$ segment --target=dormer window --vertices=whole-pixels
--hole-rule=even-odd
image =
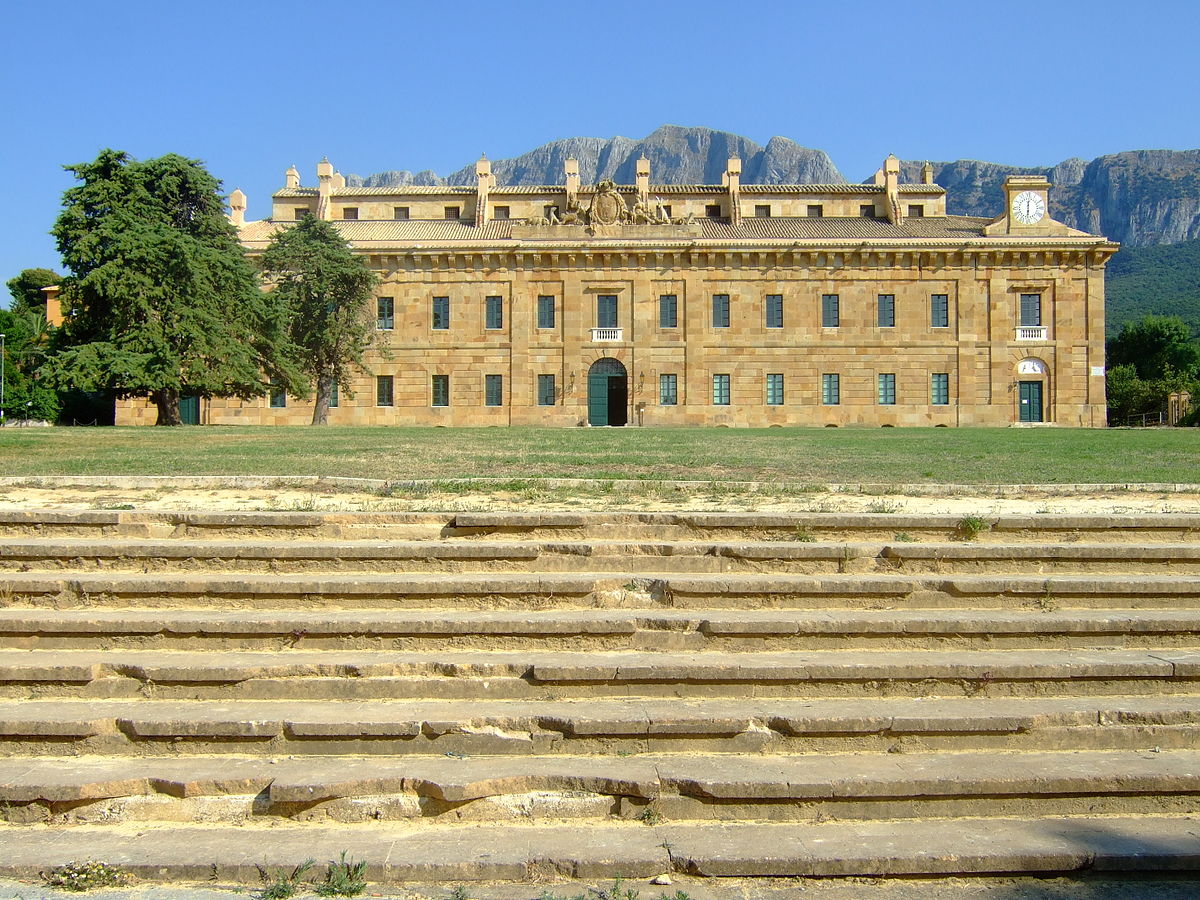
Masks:
[[[910,204],[908,207],[908,217],[913,218],[924,218],[924,204]]]
[[[508,220],[510,217],[510,206],[500,206],[498,205],[494,207],[493,218],[497,220]]]
[[[807,207],[807,216],[809,217],[816,218],[823,217],[823,204],[809,204]]]
[[[344,207],[342,213],[343,220],[358,220],[359,216],[359,211],[357,207]]]

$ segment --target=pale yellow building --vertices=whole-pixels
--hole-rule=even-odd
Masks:
[[[1005,213],[994,220],[946,215],[945,194],[926,165],[921,184],[900,184],[898,159],[890,156],[871,184],[742,185],[739,159],[730,159],[721,185],[652,185],[648,161],[639,161],[635,185],[582,185],[577,162],[567,160],[562,186],[498,187],[485,158],[477,164],[475,187],[354,188],[325,160],[318,166],[316,187],[304,187],[292,167],[266,221],[244,222],[245,196],[235,191],[230,204],[244,244],[252,254],[262,253],[274,232],[307,212],[331,221],[381,278],[372,313],[378,328],[369,368],[330,413],[330,424],[459,425],[1002,425],[1043,422],[1067,426],[1104,426],[1104,267],[1117,245],[1050,219],[1045,178],[1010,175],[1005,185]],[[279,395],[256,402],[201,400],[185,407],[185,415],[205,423],[308,423],[312,404]],[[133,402],[118,404],[117,423],[153,423],[154,409]]]

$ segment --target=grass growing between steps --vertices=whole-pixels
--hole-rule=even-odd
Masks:
[[[0,429],[0,473],[12,476],[76,475],[303,475],[359,477],[395,481],[433,479],[453,484],[465,478],[486,477],[526,485],[548,478],[671,480],[789,482],[800,487],[856,482],[1000,484],[1195,482],[1200,451],[1200,429],[1085,430],[1081,429],[818,429],[607,428],[603,429],[350,427],[149,427],[145,428],[98,428]]]

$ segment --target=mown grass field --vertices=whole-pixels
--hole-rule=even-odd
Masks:
[[[512,479],[569,478],[785,482],[815,485],[833,483],[960,483],[967,484],[1200,482],[1200,429],[1083,430],[1067,429],[635,429],[326,427],[101,428],[0,429],[0,474],[12,476],[76,475],[314,475],[362,477],[388,480],[486,478]]]

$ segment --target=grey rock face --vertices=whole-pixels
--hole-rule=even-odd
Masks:
[[[935,181],[948,190],[948,213],[963,215],[994,216],[1002,212],[1004,177],[1009,174],[1046,175],[1054,186],[1051,196],[1051,215],[1067,224],[1133,246],[1180,242],[1200,237],[1200,151],[1132,151],[1101,157],[1089,162],[1074,157],[1051,167],[1017,167],[972,160],[934,163]],[[921,161],[905,161],[901,168],[902,181],[919,181]]]
[[[773,137],[765,148],[743,137],[724,131],[666,125],[640,141],[618,136],[610,139],[581,137],[550,142],[518,157],[493,161],[492,168],[498,184],[524,186],[563,183],[564,162],[570,157],[579,160],[581,181],[586,184],[609,178],[621,183],[634,183],[637,159],[644,155],[650,160],[652,180],[658,183],[681,184],[719,184],[729,157],[737,154],[743,161],[743,183],[845,183],[845,179],[823,151],[805,148],[784,137]],[[382,172],[368,177],[347,176],[348,185],[369,187],[431,184],[472,185],[475,181],[473,162],[442,179],[432,172],[413,174],[407,171]]]
[[[995,216],[1003,211],[1003,179],[1009,174],[1046,175],[1053,185],[1050,214],[1069,225],[1134,246],[1200,239],[1200,151],[1141,150],[1100,157],[1089,162],[1074,157],[1048,167],[1018,167],[977,160],[934,162],[934,180],[948,191],[947,210],[954,215]],[[637,159],[644,155],[650,160],[652,182],[670,184],[720,184],[728,157],[738,155],[743,161],[742,181],[746,184],[835,184],[847,181],[823,151],[803,147],[788,138],[773,136],[764,147],[739,135],[713,129],[664,125],[643,139],[577,137],[550,142],[517,157],[492,161],[498,185],[563,184],[566,158],[579,160],[581,181],[585,184],[607,179],[633,184]],[[473,163],[443,178],[432,172],[387,171],[366,177],[347,175],[350,186],[471,185],[476,181]],[[922,160],[901,162],[901,181],[919,182]]]

